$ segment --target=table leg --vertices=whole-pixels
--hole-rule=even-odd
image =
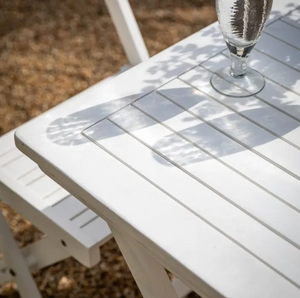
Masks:
[[[178,297],[163,266],[140,246],[134,241],[125,237],[125,236],[112,226],[110,224],[110,228],[117,243],[141,292],[144,298],[178,298]]]

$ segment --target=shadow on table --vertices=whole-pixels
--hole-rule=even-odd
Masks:
[[[230,98],[231,106],[237,106],[244,111],[242,116],[233,112],[226,115],[221,115],[218,110],[211,108],[211,104],[202,100],[199,106],[200,99],[195,96],[189,96],[188,91],[193,93],[193,89],[185,90],[174,88],[165,97],[172,99],[172,94],[178,94],[183,93],[186,98],[185,110],[193,108],[194,115],[199,109],[199,114],[206,113],[206,123],[200,123],[180,131],[176,134],[172,133],[157,142],[153,147],[164,154],[171,156],[178,164],[183,165],[204,160],[207,155],[199,154],[197,147],[193,152],[189,143],[178,143],[178,135],[182,135],[196,143],[200,144],[206,150],[212,152],[219,157],[234,154],[247,148],[240,146],[232,146],[232,140],[226,137],[220,142],[220,137],[215,137],[213,133],[220,134],[217,130],[207,130],[207,124],[216,127],[228,127],[235,132],[239,142],[246,143],[252,147],[256,147],[272,141],[278,138],[275,134],[267,133],[257,134],[256,125],[244,118],[250,119],[259,116],[270,130],[276,127],[278,136],[282,137],[299,127],[300,122],[289,117],[274,117],[274,108],[268,105],[260,105],[260,101],[253,96],[250,102],[236,98]],[[82,131],[142,97],[154,91],[158,87],[178,76],[178,63],[181,57],[185,57],[179,67],[186,63],[186,71],[196,66],[198,57],[203,53],[216,54],[223,50],[222,38],[218,30],[212,26],[202,33],[213,37],[214,44],[202,47],[196,44],[175,45],[168,59],[156,64],[156,66],[150,67],[147,71],[154,78],[145,81],[146,85],[143,92],[81,110],[66,117],[54,120],[48,128],[47,135],[53,142],[62,146],[77,146],[90,141],[82,135]],[[300,100],[299,95],[281,87],[270,91],[268,96],[273,105],[293,116],[297,110],[300,116],[300,106],[294,104],[291,95]],[[175,114],[165,112],[160,120],[162,122],[177,116],[182,110],[177,109]],[[136,128],[140,129],[150,124],[140,119],[134,119]],[[120,132],[119,130],[113,134],[106,132],[101,133],[101,138],[109,138],[117,136]],[[295,85],[300,79],[300,75],[290,82],[291,86]],[[194,116],[190,115],[184,121],[194,121]],[[210,98],[214,100],[213,96],[205,95]],[[280,12],[273,12],[274,16]]]
[[[104,103],[87,108],[83,106],[78,108],[78,112],[73,113],[65,117],[54,120],[49,126],[46,133],[50,140],[62,146],[77,146],[89,142],[86,138],[82,136],[81,131],[101,120],[137,99],[153,91],[160,86],[182,73],[182,69],[186,71],[196,66],[200,56],[202,61],[204,56],[207,60],[212,54],[216,54],[225,49],[223,40],[218,29],[214,26],[209,26],[203,34],[203,36],[212,36],[214,41],[212,45],[206,46],[202,46],[195,43],[182,45],[178,44],[173,47],[167,59],[158,60],[155,66],[147,68],[148,79],[143,82],[144,87],[139,94],[134,94],[122,98],[118,98]],[[88,102],[89,92],[97,89],[97,85],[83,92],[80,96],[84,96]],[[134,68],[127,71],[132,73],[132,82],[134,85]],[[109,83],[109,82],[99,83],[104,85]]]

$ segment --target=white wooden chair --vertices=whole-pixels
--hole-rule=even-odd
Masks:
[[[39,169],[37,165],[24,155],[15,147],[13,130],[0,138],[0,199],[6,203],[46,234],[42,239],[24,248],[20,252],[5,222],[4,217],[0,213],[0,249],[5,257],[0,262],[0,283],[13,279],[16,280],[22,298],[34,298],[40,296],[30,274],[30,269],[41,269],[66,258],[72,256],[87,267],[92,267],[100,261],[99,247],[112,237],[111,233],[106,222],[53,181]],[[149,56],[132,11],[127,0],[106,0],[107,6],[112,17],[130,64],[135,65],[149,58]],[[174,285],[179,297],[183,297],[190,291],[178,280],[174,280]]]
[[[14,140],[14,130],[0,138],[0,199],[6,203],[46,234],[42,239],[26,247],[22,250],[24,257],[30,268],[35,269],[40,269],[66,258],[72,256],[84,265],[88,267],[92,267],[100,261],[99,247],[109,239],[111,238],[111,233],[106,223],[93,212],[63,189],[40,170],[37,165],[24,155],[15,147]],[[5,266],[2,261],[0,269],[0,282],[3,277],[7,278],[7,271],[12,270],[17,274],[18,268],[10,266],[18,266],[18,264],[5,264],[11,267],[5,270]]]
[[[29,268],[24,257],[23,256],[14,240],[14,239],[7,225],[4,217],[0,211],[0,249],[4,257],[2,263],[5,261],[10,265],[6,267],[2,266],[1,271],[2,277],[9,279],[11,275],[14,277],[18,285],[20,293],[24,293],[23,297],[27,298],[32,297],[39,298],[41,296],[33,279],[30,273]],[[16,272],[13,268],[17,268]]]

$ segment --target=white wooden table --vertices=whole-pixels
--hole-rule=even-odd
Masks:
[[[103,85],[96,85],[23,126],[15,133],[18,148],[39,164],[42,170],[107,221],[145,298],[172,298],[176,297],[164,269],[170,270],[186,284],[203,297],[257,298],[300,298],[300,77],[300,11],[295,9],[299,2],[289,0],[277,0],[267,28],[252,55],[251,65],[266,77],[266,88],[256,96],[240,99],[221,96],[208,84],[212,71],[229,62],[222,37],[216,23],[173,46],[146,62],[128,71]]]

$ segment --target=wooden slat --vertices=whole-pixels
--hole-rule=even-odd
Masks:
[[[41,171],[40,168],[15,147],[13,133],[11,133],[0,138],[0,149],[6,146],[5,153],[0,158],[0,163],[4,162],[3,167],[0,167],[0,195],[8,204],[12,204],[13,208],[29,220],[44,232],[58,240],[63,239],[70,245],[69,252],[76,258],[88,266],[95,265],[99,260],[99,254],[97,246],[104,243],[108,237],[107,227],[97,221],[98,227],[94,226],[93,230],[99,232],[96,236],[89,234],[84,230],[82,230],[73,223],[72,225],[67,217],[76,208],[81,207],[86,208],[83,204],[74,198],[66,198],[70,194],[54,182]]]
[[[48,176],[45,175],[40,178],[29,184],[27,184],[32,191],[36,193],[36,195],[40,197],[42,199],[49,195],[60,188],[60,186],[55,182],[48,177]]]
[[[210,79],[211,73],[205,73],[204,77],[200,77],[197,70],[192,70],[192,73],[187,73],[181,77],[183,79],[195,85],[200,90],[206,91],[204,93],[196,93],[199,95],[193,99],[199,103],[192,105],[182,97],[176,95],[171,99],[201,118],[213,125],[233,138],[242,144],[246,145],[254,151],[269,159],[298,177],[300,177],[300,151],[252,122],[239,115],[205,94],[211,94],[215,97],[219,96],[220,94],[214,91],[210,83]],[[217,110],[223,111],[218,113]],[[238,107],[239,103],[236,104]]]
[[[287,43],[300,49],[300,30],[297,28],[279,20],[279,21],[274,22],[272,25],[268,26],[265,28],[265,32]]]
[[[249,62],[249,66],[257,70],[261,73],[267,78],[284,87],[300,95],[300,90],[299,71],[292,68],[282,63],[277,61],[270,57],[258,51],[253,50],[251,54],[251,58]],[[209,61],[202,64],[206,68],[210,67]],[[222,53],[228,57],[229,57],[229,53],[227,50]],[[285,93],[276,95],[279,98],[285,96]]]
[[[201,67],[198,67],[182,76],[181,79],[194,86],[198,89],[232,110],[242,115],[246,118],[268,130],[277,136],[284,139],[300,148],[300,140],[299,136],[300,130],[300,122],[288,116],[255,97],[250,97],[240,98],[224,96],[211,87],[209,80],[213,73]],[[226,88],[230,89],[230,83],[224,80],[220,79],[220,84]],[[268,140],[273,137],[269,136],[266,140]],[[236,91],[240,88],[236,87]]]
[[[269,105],[273,106],[278,109],[295,118],[300,121],[300,96],[290,91],[276,83],[273,82],[268,79],[265,79],[266,84],[264,88],[260,93],[255,96],[261,99],[268,103]],[[218,69],[229,65],[230,61],[226,56],[218,55],[207,61],[200,66],[202,66],[212,71],[216,71]]]
[[[290,24],[291,25],[292,25],[300,29],[300,10],[298,7],[298,9],[294,11],[286,16],[284,16],[281,20]]]
[[[299,72],[293,69],[288,66],[273,59],[264,54],[254,50],[251,55],[251,59],[249,65],[249,66],[255,68],[260,72],[266,77],[298,94],[300,94],[300,89]],[[277,95],[282,97],[282,94]],[[228,54],[228,52],[225,53]]]
[[[19,153],[23,155],[21,157],[16,159],[5,166],[3,166],[3,170],[4,170],[13,178],[18,179],[21,177],[22,177],[37,167],[37,165],[27,157],[23,154],[21,153]]]
[[[272,36],[264,33],[255,47],[258,50],[273,57],[282,62],[296,69],[300,70],[300,60],[299,62],[300,51],[294,47],[291,46],[282,41],[277,39]]]
[[[91,236],[92,237],[97,239],[98,242],[99,240],[99,245],[101,245],[103,244],[111,238],[112,236],[111,232],[107,224],[102,218],[98,217],[94,220],[89,223],[83,227],[81,229],[82,232]]]
[[[251,57],[250,61],[249,66],[255,68],[260,72],[266,77],[298,94],[300,94],[300,89],[299,72],[282,63],[279,62],[255,50],[251,53]],[[283,96],[281,93],[277,96]],[[228,52],[225,53],[228,54]]]
[[[122,131],[112,123],[106,120],[93,127],[89,137],[93,137],[102,146],[129,166],[175,198],[179,202],[187,208],[206,220],[216,228],[232,238],[260,258],[268,261],[269,265],[284,273],[287,277],[300,284],[300,268],[294,263],[300,261],[300,251],[282,239],[250,217],[186,174],[177,167],[170,163],[135,139]],[[155,147],[155,138],[159,139],[163,134],[167,136],[170,132],[141,113],[132,108],[127,108],[123,111],[113,116],[113,121],[127,129],[135,136],[139,138],[142,136],[144,142],[153,149],[157,149],[159,153],[166,152],[161,148]],[[276,258],[276,254],[283,250],[292,252],[283,262]],[[117,132],[118,138],[106,138],[107,134],[114,136]],[[207,163],[204,161],[199,161],[195,167],[202,167],[202,163]],[[140,130],[140,125],[139,121],[146,125]],[[172,153],[164,155],[173,159]],[[236,229],[236,222],[240,222],[239,229]],[[189,165],[182,166],[188,170]],[[152,162],[154,157],[156,162]],[[217,173],[215,179],[218,180]]]
[[[12,147],[10,148],[5,149],[7,148],[1,148],[2,150],[1,149],[0,159],[0,161],[2,157],[8,154],[16,148]],[[0,145],[2,145],[1,143]]]
[[[26,186],[31,184],[32,183],[36,180],[46,175],[39,169],[41,168],[36,167],[27,173],[23,176],[18,179],[18,181]]]
[[[219,193],[223,194],[230,201],[267,224],[285,236],[298,245],[300,244],[300,231],[298,236],[292,231],[291,226],[292,222],[290,222],[291,216],[296,221],[300,221],[299,213],[288,207],[273,197],[216,160],[212,158],[191,144],[162,127],[155,127],[153,132],[149,133],[146,127],[150,130],[154,123],[150,124],[146,124],[142,114],[134,114],[129,108],[119,113],[113,115],[111,119],[116,123],[120,123],[123,118],[122,126],[127,130],[134,130],[134,134],[141,140],[147,142],[151,139],[152,146],[162,154],[171,160],[183,169]],[[280,214],[283,219],[289,219],[284,223],[278,223],[275,214]],[[154,156],[156,162],[163,163],[163,159],[158,159]],[[164,144],[164,142],[171,134],[172,138]],[[134,151],[137,156],[140,151]],[[137,123],[134,127],[131,123]],[[285,212],[289,214],[286,218]],[[99,140],[99,137],[95,138],[95,140]],[[146,102],[142,100],[141,104]],[[243,196],[239,195],[243,192]]]
[[[250,298],[255,297],[290,298],[299,297],[299,288],[252,255],[243,248],[215,229],[206,221],[193,214],[165,193],[122,163],[114,157],[82,137],[79,141],[76,135],[72,135],[68,146],[60,146],[51,139],[51,134],[45,135],[49,127],[65,128],[63,120],[53,123],[53,119],[80,119],[79,129],[92,125],[127,104],[170,80],[219,51],[220,35],[214,25],[180,43],[113,80],[104,88],[96,86],[92,91],[85,92],[65,103],[60,107],[49,112],[48,117],[40,117],[22,127],[18,133],[17,140],[20,148],[30,154],[36,161],[43,163],[44,169],[60,179],[60,183],[71,188],[91,206],[115,225],[144,246],[163,263],[199,294],[203,291],[203,297],[237,297]],[[294,7],[290,1],[274,1],[274,15],[278,17]],[[285,251],[281,251],[273,258],[280,260],[285,258]],[[120,105],[118,99],[126,97],[130,99]],[[106,136],[116,142],[121,136]],[[242,189],[238,189],[240,195],[247,193]],[[298,87],[291,81],[291,87]],[[259,212],[265,213],[263,206]],[[280,216],[273,214],[281,222]],[[240,226],[236,221],[236,230]],[[153,157],[152,164],[157,161]]]
[[[126,214],[126,218],[138,219],[141,224],[139,229],[148,231],[147,235],[156,241],[154,245],[146,247],[152,252],[152,246],[165,244],[169,245],[162,250],[167,252],[161,256],[170,256],[174,260],[179,260],[183,257],[188,259],[186,272],[193,272],[196,277],[194,281],[204,280],[204,284],[218,281],[218,291],[229,297],[242,297],[249,298],[255,294],[270,295],[275,298],[279,298],[283,293],[292,298],[296,297],[299,289],[238,246],[211,227],[202,220],[198,218],[143,179],[102,150],[91,144],[95,149],[95,154],[89,162],[90,170],[96,170],[97,176],[97,181],[101,181],[104,177],[109,178],[106,183],[101,185],[101,191],[110,196],[111,208],[119,208]],[[250,286],[253,275],[260,277],[254,288]],[[238,279],[239,287],[228,287],[228,282]],[[99,165],[111,170],[106,172],[99,171]],[[176,220],[172,221],[172,225],[166,224],[166,220],[173,219],[176,213]],[[271,289],[265,286],[266,280],[272,285]],[[141,188],[141,195],[137,195],[137,186]],[[178,238],[185,244],[178,247]],[[149,209],[154,216],[148,217]],[[120,184],[116,187],[112,187],[116,182]],[[212,261],[219,266],[211,266]],[[141,212],[136,213],[136,207]],[[176,233],[181,238],[174,237]],[[99,190],[99,183],[96,188]],[[250,293],[248,296],[243,293]]]
[[[97,217],[98,217],[94,212],[89,209],[86,210],[86,211],[82,213],[73,220],[72,221],[72,222],[76,227],[81,228],[86,225],[90,222]]]
[[[2,155],[0,158],[0,167],[3,167],[7,166],[11,163],[15,161],[23,156],[23,153],[22,153],[16,148],[13,149],[8,151],[7,150],[6,154]]]
[[[300,181],[275,166],[256,154],[248,150],[241,145],[212,127],[188,113],[171,102],[161,96],[155,95],[141,100],[135,104],[146,113],[153,115],[157,121],[162,122],[176,132],[201,148],[210,154],[255,182],[282,199],[289,204],[300,210],[300,202],[299,198],[300,188]],[[185,84],[179,81],[175,81],[165,86],[170,87],[170,91],[175,84],[178,88],[173,88],[175,94],[180,94],[185,93],[185,100],[190,103],[197,102],[197,92]],[[188,156],[188,159],[197,161],[197,154],[191,151]],[[174,147],[174,155],[183,156],[188,155],[183,151],[181,155]],[[174,97],[166,89],[158,90],[171,97]],[[166,143],[172,141],[173,135],[165,139]],[[164,111],[164,113],[159,113],[159,110]]]
[[[62,200],[69,196],[69,193],[65,190],[63,188],[59,188],[59,189],[50,194],[45,197],[44,198],[44,202],[45,200],[48,206],[52,206],[58,203]]]
[[[14,130],[6,134],[1,136],[0,141],[0,159],[1,161],[1,157],[6,154],[11,150],[15,148],[14,141]]]
[[[69,220],[81,212],[86,209],[86,206],[78,200],[77,199],[70,195],[70,196],[61,201],[57,204],[56,204],[52,207],[47,208],[45,211],[47,214],[50,213],[56,216],[56,217],[60,217],[66,220]]]

